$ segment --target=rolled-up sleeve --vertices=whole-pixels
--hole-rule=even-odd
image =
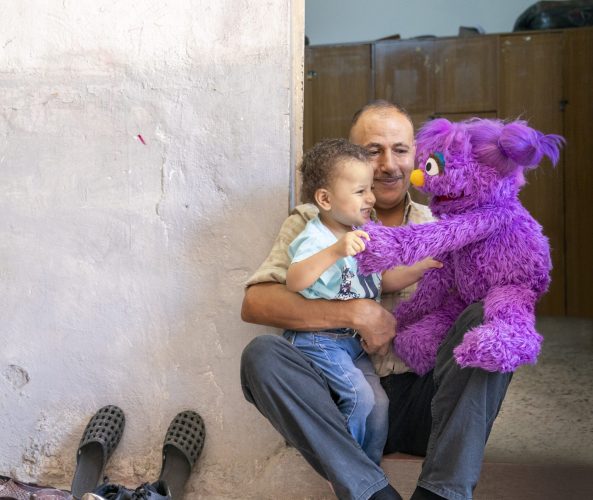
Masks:
[[[291,261],[288,252],[288,248],[291,243],[303,230],[307,222],[318,214],[317,208],[313,205],[306,204],[295,207],[291,214],[284,222],[274,243],[268,256],[252,276],[245,283],[246,287],[256,284],[270,282],[284,284],[286,283],[286,273]]]

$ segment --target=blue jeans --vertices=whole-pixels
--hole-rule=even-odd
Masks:
[[[380,464],[387,436],[389,401],[368,356],[361,347],[359,338],[346,333],[320,332],[305,332],[285,331],[283,337],[309,358],[324,374],[335,401],[344,418],[349,432],[373,462]]]
[[[452,356],[453,348],[460,343],[466,331],[483,322],[483,307],[479,303],[468,306],[452,327],[438,353],[435,369],[424,376],[407,373],[389,376],[381,380],[390,400],[389,415],[389,434],[386,448],[390,451],[411,451],[425,456],[419,485],[450,500],[469,500],[479,478],[485,445],[511,379],[511,374],[491,372],[473,368],[459,368]],[[255,338],[244,350],[241,361],[241,382],[244,394],[285,438],[320,475],[331,482],[339,499],[366,500],[389,483],[384,473],[361,449],[344,426],[344,418],[336,406],[324,373],[307,357],[282,337],[268,335]]]

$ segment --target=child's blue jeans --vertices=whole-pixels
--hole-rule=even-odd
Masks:
[[[370,459],[377,464],[380,463],[388,433],[388,413],[389,401],[369,358],[360,345],[359,337],[352,336],[352,330],[343,329],[324,332],[305,332],[285,331],[283,336],[304,354],[323,372],[333,397],[340,411],[344,416],[348,430]]]

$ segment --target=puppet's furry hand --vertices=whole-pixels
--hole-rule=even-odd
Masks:
[[[394,340],[394,348],[399,357],[403,360],[410,369],[419,375],[423,375],[430,371],[435,365],[437,351],[441,341],[440,337],[434,333],[434,329],[429,322],[420,322],[398,331]]]
[[[527,328],[522,328],[520,332],[506,324],[500,322],[496,323],[486,323],[467,332],[461,344],[454,349],[454,356],[458,364],[462,367],[470,367],[479,368],[493,372],[512,372],[519,366],[526,364],[534,364],[540,351],[543,338],[536,332]]]
[[[397,237],[398,232],[397,228],[386,227],[376,223],[367,223],[362,229],[369,234],[370,240],[365,242],[365,251],[356,255],[359,271],[365,275],[384,271],[402,263],[400,257],[402,253],[400,244]]]

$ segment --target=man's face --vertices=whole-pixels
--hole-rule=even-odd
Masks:
[[[411,171],[414,167],[415,146],[412,125],[406,116],[392,109],[371,110],[362,114],[350,132],[350,141],[367,149],[371,154],[371,159],[374,171],[374,192],[376,199],[376,208],[380,210],[389,210],[401,204],[409,187]]]

